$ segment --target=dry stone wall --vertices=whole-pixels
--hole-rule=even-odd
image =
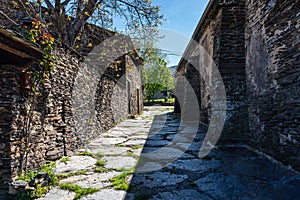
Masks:
[[[251,142],[260,149],[280,160],[295,167],[299,170],[300,166],[300,89],[300,6],[300,1],[262,0],[252,1],[248,0],[247,5],[246,43],[247,53],[247,63],[246,68],[249,99],[250,135]]]
[[[206,15],[207,19],[203,19],[198,26],[193,38],[194,42],[200,46],[191,45],[185,59],[189,62],[182,61],[179,65],[178,70],[185,69],[185,76],[189,84],[185,86],[185,93],[183,102],[183,112],[188,113],[192,113],[194,108],[190,108],[189,98],[195,92],[199,103],[200,119],[201,123],[209,124],[212,113],[218,113],[218,110],[212,111],[212,104],[218,104],[218,100],[213,102],[211,94],[212,90],[217,84],[213,78],[213,65],[218,68],[225,87],[227,103],[226,118],[226,122],[222,134],[222,141],[245,141],[248,123],[246,89],[244,37],[245,33],[244,27],[245,21],[245,1],[226,2],[215,1],[210,10],[207,10]],[[177,111],[178,104],[175,109]]]
[[[23,126],[24,119],[22,116],[21,112],[23,109],[18,106],[23,104],[23,101],[19,85],[19,78],[22,70],[18,67],[13,65],[0,65],[0,84],[1,88],[0,99],[0,111],[1,115],[0,122],[0,162],[0,184],[0,190],[7,190],[8,184],[11,180],[12,171],[10,166],[16,163],[15,159],[20,156],[20,152],[17,154],[12,154],[16,151],[20,150],[18,146],[23,144],[19,139],[19,137],[22,136],[22,129],[18,128]]]
[[[227,103],[226,123],[220,140],[229,144],[247,144],[262,151],[284,163],[300,170],[300,124],[299,120],[300,106],[300,52],[300,1],[264,0],[237,0],[233,1],[221,0],[211,0],[193,36],[194,40],[204,47],[213,59],[220,72],[226,89]],[[184,57],[179,64],[177,74],[182,74],[192,86],[200,102],[201,121],[206,123],[205,118],[209,124],[211,113],[210,109],[211,100],[210,91],[202,77],[199,78],[197,70],[201,71],[204,76],[210,76],[210,65],[205,63],[205,57],[200,55],[198,66],[191,66],[187,61],[194,59],[199,49],[189,46]],[[174,111],[184,112],[191,92],[187,90],[185,81],[176,78],[176,90],[178,94]],[[179,101],[184,101],[180,106]]]
[[[121,63],[123,75],[119,78],[111,67],[100,77],[96,77],[98,87],[94,96],[95,104],[93,108],[94,118],[89,121],[87,127],[78,128],[76,125],[78,118],[84,117],[85,113],[74,115],[74,95],[78,95],[73,90],[80,70],[80,74],[86,82],[86,87],[90,87],[89,81],[91,80],[82,68],[88,69],[89,66],[83,62],[81,57],[75,54],[70,51],[66,51],[62,48],[57,47],[55,50],[56,54],[56,59],[54,63],[54,69],[49,79],[44,82],[41,94],[35,97],[29,94],[29,91],[21,89],[20,82],[22,69],[16,70],[16,66],[6,65],[1,65],[0,72],[1,89],[0,98],[0,110],[1,114],[0,123],[0,190],[7,190],[9,184],[21,171],[38,169],[45,161],[57,160],[63,156],[71,155],[81,146],[104,131],[109,129],[132,114],[138,114],[138,110],[141,112],[142,107],[138,106],[137,97],[142,98],[142,94],[137,95],[136,90],[141,88],[141,80],[139,64],[132,61],[125,65],[125,60]],[[131,95],[131,102],[128,102],[128,90],[126,82],[131,80],[131,87],[133,92]],[[125,73],[125,67],[129,65],[139,73]],[[81,96],[87,96],[87,91],[85,87],[79,90]],[[79,102],[79,106],[91,103],[83,99]],[[28,117],[30,112],[33,117]],[[131,108],[131,112],[129,112],[129,104]]]

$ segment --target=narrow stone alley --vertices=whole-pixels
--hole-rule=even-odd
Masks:
[[[126,120],[119,125],[92,141],[83,148],[79,150],[77,154],[67,159],[58,161],[56,172],[62,178],[59,184],[75,184],[83,188],[98,188],[98,192],[81,197],[82,200],[119,200],[123,199],[130,200],[144,199],[159,200],[178,200],[243,199],[299,199],[300,193],[300,175],[291,169],[273,161],[264,155],[255,152],[244,146],[217,146],[209,155],[202,159],[198,157],[200,147],[205,134],[206,126],[200,127],[191,144],[189,138],[189,127],[183,127],[180,123],[180,118],[172,114],[172,107],[157,107],[145,107],[143,114],[135,119]],[[67,200],[75,198],[76,193],[71,191],[61,189],[57,187],[52,189],[47,195],[39,200]],[[181,132],[180,142],[173,140]],[[151,154],[151,152],[158,152],[162,148],[165,153]],[[151,155],[156,157],[149,160],[145,159],[144,154],[150,159]],[[177,145],[169,145],[175,141]]]

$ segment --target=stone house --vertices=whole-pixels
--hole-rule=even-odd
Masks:
[[[211,92],[214,86],[219,87],[218,83],[212,81],[213,73],[213,65],[217,68],[222,78],[225,89],[227,106],[225,124],[219,144],[236,144],[249,145],[298,170],[300,169],[300,124],[299,120],[300,106],[300,65],[300,45],[299,34],[300,28],[299,24],[300,20],[300,1],[260,0],[211,0],[208,5],[178,66],[175,77],[176,87],[176,101],[175,112],[180,113],[189,112],[189,98],[192,93],[196,94],[200,110],[200,119],[202,123],[209,124],[211,116],[215,114],[212,109],[213,103]]]
[[[8,191],[9,183],[22,171],[36,169],[47,161],[57,160],[63,156],[71,155],[81,146],[91,139],[111,128],[122,120],[130,116],[137,115],[143,111],[142,98],[141,65],[142,61],[138,56],[129,37],[122,36],[122,42],[127,45],[125,50],[105,67],[104,72],[95,78],[95,92],[92,98],[87,100],[81,99],[80,106],[94,102],[92,113],[92,118],[90,118],[86,127],[78,127],[77,120],[86,113],[76,113],[77,102],[74,100],[76,83],[81,75],[88,85],[89,77],[84,71],[89,68],[91,64],[85,60],[87,56],[83,57],[73,50],[61,45],[56,45],[54,49],[55,56],[54,67],[49,79],[44,82],[42,91],[40,95],[33,95],[28,89],[28,77],[25,72],[30,69],[33,64],[41,60],[44,52],[18,37],[14,34],[0,27],[0,82],[0,113],[0,191]],[[102,29],[99,33],[104,40],[112,37],[113,33]],[[80,97],[87,95],[85,88],[79,88]],[[106,35],[102,32],[111,33]]]

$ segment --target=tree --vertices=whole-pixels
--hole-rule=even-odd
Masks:
[[[25,0],[3,0],[0,10],[0,14],[10,19],[14,19],[16,16],[10,16],[6,13],[10,13],[15,9],[23,11],[23,13],[30,17],[36,18],[45,23],[47,22],[52,27],[51,31],[55,37],[65,44],[69,45],[71,47],[75,47],[76,40],[80,40],[80,34],[83,30],[86,23],[90,22],[104,28],[112,27],[115,18],[122,20],[128,29],[146,28],[147,27],[155,28],[160,24],[163,17],[159,12],[160,8],[161,7],[152,5],[151,0],[38,0],[29,2]]]
[[[166,56],[163,54],[158,50],[152,50],[151,54],[148,54],[149,56],[146,61],[145,65],[143,68],[143,86],[144,94],[148,101],[153,100],[155,95],[157,91],[174,89],[174,84],[171,72],[167,67]]]

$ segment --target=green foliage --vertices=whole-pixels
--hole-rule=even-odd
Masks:
[[[96,157],[94,154],[87,151],[83,151],[85,152],[81,152],[77,155],[84,156],[89,156],[93,158],[97,158]]]
[[[44,187],[38,184],[35,189],[35,190],[28,191],[24,191],[18,194],[17,195],[17,199],[26,199],[37,198],[42,196],[48,192],[51,186],[56,185],[58,181],[57,177],[56,177],[54,172],[56,165],[54,162],[50,162],[49,164],[45,164],[35,171],[28,171],[25,173],[20,174],[18,178],[15,180],[23,180],[27,182],[28,184],[31,180],[32,182],[40,172],[47,173],[50,179],[49,185]]]
[[[157,49],[157,51],[152,51],[151,55],[148,57],[144,67],[143,68],[142,77],[143,75],[143,89],[144,95],[148,101],[153,100],[156,92],[163,90],[169,90],[174,88],[174,83],[173,78],[171,72],[167,67],[167,63],[165,60],[165,55],[160,53]]]
[[[132,152],[128,152],[126,155],[126,156],[136,158],[138,158],[138,156]]]
[[[101,152],[96,152],[98,153],[94,154],[96,158],[100,158],[104,157],[104,154]]]
[[[70,157],[65,156],[61,158],[60,161],[61,162],[65,163],[66,164],[69,160],[70,162]]]
[[[132,147],[133,150],[140,149],[144,148],[143,147],[143,145],[136,145]]]
[[[145,100],[146,104],[148,102],[161,103],[165,103],[165,99],[152,99],[151,101]],[[175,103],[175,98],[168,98],[166,102],[167,103]]]
[[[128,177],[132,174],[134,173],[134,169],[130,169],[123,172],[123,173],[117,176],[110,179],[111,182],[115,189],[119,190],[123,190],[127,191],[129,188],[129,184],[127,182]]]
[[[105,173],[109,171],[110,171],[110,170],[100,166],[101,167],[95,167],[94,172],[97,173]]]
[[[75,198],[74,196],[74,200],[77,200],[89,194],[92,194],[101,190],[97,188],[83,188],[75,184],[64,183],[59,185],[60,189],[71,191],[76,193]]]
[[[74,176],[81,175],[85,175],[87,171],[88,170],[79,170],[81,171],[73,172],[65,173],[57,175],[57,179],[59,180]]]
[[[47,193],[48,193],[50,188],[48,187],[44,187],[39,184],[36,186],[36,189],[31,195],[32,198],[38,198],[43,196]]]
[[[95,165],[99,167],[104,167],[107,161],[103,160],[97,160],[96,164]]]

